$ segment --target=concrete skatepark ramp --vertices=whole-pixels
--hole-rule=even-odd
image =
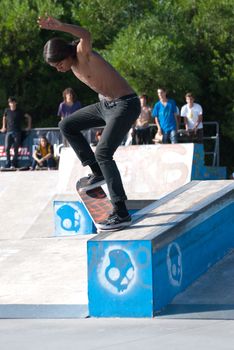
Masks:
[[[169,145],[161,145],[123,146],[118,148],[114,157],[120,170],[127,195],[130,200],[146,199],[147,200],[156,200],[193,180],[213,180],[226,178],[226,168],[222,167],[208,167],[204,165],[204,152],[203,145],[195,144],[177,144]],[[66,148],[62,150],[60,162],[58,189],[59,193],[74,193],[74,185],[78,177],[86,176],[89,171],[89,167],[83,167],[78,160],[74,152],[71,148]]]
[[[1,270],[0,317],[84,317],[89,316],[87,287],[89,292],[91,316],[95,315],[93,300],[95,293],[95,286],[87,280],[87,255],[86,246],[88,240],[88,255],[92,265],[88,266],[90,279],[90,272],[95,275],[95,266],[100,268],[101,253],[108,252],[102,272],[106,279],[101,282],[99,273],[96,269],[96,285],[108,292],[108,282],[111,287],[112,293],[115,288],[110,277],[116,278],[116,271],[111,269],[109,253],[113,243],[120,250],[125,250],[127,241],[133,251],[121,254],[123,258],[130,264],[136,250],[140,266],[132,264],[136,270],[144,274],[148,260],[146,252],[150,249],[152,266],[157,266],[158,260],[165,263],[165,255],[170,244],[173,257],[178,258],[175,265],[172,260],[168,260],[172,270],[176,269],[177,273],[174,283],[179,279],[179,261],[183,262],[183,275],[181,285],[173,286],[168,280],[168,265],[162,265],[154,271],[154,275],[145,277],[147,286],[145,296],[141,301],[145,307],[144,311],[149,318],[187,286],[211,265],[211,261],[205,263],[205,268],[197,274],[187,271],[184,264],[184,256],[192,256],[190,251],[184,252],[184,247],[190,247],[189,239],[181,245],[181,240],[191,235],[191,242],[196,240],[194,233],[199,227],[199,242],[205,246],[212,242],[212,236],[204,235],[205,241],[200,240],[204,231],[212,233],[214,228],[220,228],[223,236],[225,230],[218,224],[224,222],[228,225],[229,236],[233,238],[233,223],[228,212],[232,209],[229,196],[233,193],[233,181],[200,181],[189,184],[193,171],[193,160],[189,161],[191,166],[187,172],[189,174],[182,189],[177,181],[175,191],[166,188],[166,193],[158,192],[158,176],[153,175],[151,179],[156,178],[154,194],[158,193],[159,200],[137,215],[142,217],[130,229],[106,237],[94,235],[58,238],[53,236],[54,225],[53,218],[53,200],[76,200],[75,183],[80,174],[76,164],[72,163],[67,167],[63,157],[59,171],[1,173],[0,204],[1,215],[0,236],[1,245],[0,250]],[[217,254],[213,250],[217,245],[219,233],[215,231],[216,244],[212,243],[209,257],[214,257],[213,263],[223,256],[232,247],[223,247],[220,243],[220,250]],[[134,187],[139,179],[136,177],[133,182],[133,188],[129,186],[130,196],[147,199],[144,194],[134,193]],[[190,232],[177,233],[183,224]],[[137,308],[129,317],[140,317]],[[112,265],[118,260],[114,252],[112,256]],[[163,290],[159,291],[159,286],[165,287],[169,286],[167,293]],[[178,174],[175,178],[180,178],[177,168],[169,168]],[[132,277],[130,268],[130,279],[136,282],[136,274]],[[151,294],[151,308],[146,300]],[[197,200],[195,207],[191,203],[191,198]],[[193,268],[198,262],[193,259],[191,263]],[[109,293],[117,300],[119,294]],[[147,146],[144,152],[152,153]],[[212,220],[205,224],[205,230],[202,225],[207,220]],[[127,295],[128,287],[121,295]],[[122,310],[120,316],[128,316]],[[164,294],[164,300],[157,296]],[[113,310],[109,308],[108,318]],[[131,291],[135,290],[130,283]],[[157,234],[152,232],[155,227]],[[121,152],[126,152],[124,146]],[[224,242],[231,243],[225,238]],[[193,151],[189,154],[193,158]],[[211,172],[207,171],[207,178]],[[137,273],[138,279],[142,275]],[[213,209],[215,216],[211,215]],[[160,252],[161,247],[165,253]],[[163,268],[164,274],[160,275]],[[169,175],[167,168],[167,180]]]
[[[0,282],[0,318],[43,318],[84,317],[88,315],[87,307],[86,248],[87,236],[59,238],[53,236],[54,231],[53,200],[62,196],[57,193],[58,171],[36,171],[28,172],[0,173],[0,210],[1,214],[0,225],[0,261],[1,265]],[[67,195],[62,195],[63,200],[67,200]],[[75,198],[69,194],[70,200]]]

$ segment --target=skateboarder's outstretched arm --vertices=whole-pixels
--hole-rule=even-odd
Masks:
[[[77,46],[77,52],[85,54],[85,53],[88,54],[92,49],[91,35],[89,31],[79,26],[66,23],[64,23],[50,16],[46,16],[48,17],[39,17],[38,22],[40,28],[50,30],[55,30],[65,32],[79,38],[80,40],[79,44]]]

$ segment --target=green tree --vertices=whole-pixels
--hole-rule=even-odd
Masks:
[[[184,102],[185,91],[192,90],[203,107],[205,120],[219,120],[222,132],[222,163],[231,167],[234,163],[234,155],[227,153],[225,149],[232,149],[234,145],[233,102],[234,86],[234,71],[233,67],[234,57],[233,47],[234,17],[234,0],[133,0],[126,1],[120,0],[67,0],[12,0],[10,7],[8,0],[2,0],[0,16],[0,69],[1,73],[0,88],[0,108],[4,108],[8,94],[15,94],[24,107],[34,116],[34,126],[57,125],[56,113],[63,89],[69,86],[73,87],[84,104],[95,101],[97,95],[79,81],[71,74],[59,74],[43,62],[42,52],[45,42],[54,35],[72,39],[68,34],[39,30],[36,22],[38,15],[48,13],[68,23],[76,23],[86,27],[92,34],[94,48],[101,50],[103,54],[129,81],[138,93],[145,92],[150,96],[153,103],[156,98],[156,90],[159,85],[165,85],[180,107]]]
[[[167,1],[154,0],[154,11],[144,14],[141,20],[133,21],[119,31],[110,45],[104,50],[104,54],[113,64],[132,84],[138,92],[144,91],[152,98],[157,99],[155,95],[157,86],[162,85],[166,86],[179,105],[184,104],[184,95],[186,91],[193,91],[197,97],[197,101],[201,103],[204,109],[204,117],[206,121],[216,120],[220,123],[222,134],[222,156],[223,164],[234,164],[234,156],[226,155],[225,148],[234,146],[233,106],[234,88],[233,78],[234,74],[233,64],[234,60],[233,43],[233,37],[234,27],[233,23],[234,13],[234,4],[232,0],[209,0],[205,1],[199,0],[193,1],[189,0]]]
[[[152,15],[131,25],[126,29],[120,32],[113,45],[104,51],[105,57],[112,62],[115,67],[130,81],[138,93],[145,92],[152,98],[155,98],[156,91],[159,85],[163,85],[175,96],[181,96],[190,82],[190,89],[199,90],[199,79],[195,73],[194,66],[189,63],[185,66],[182,58],[183,42],[180,38],[174,39],[170,32],[165,30],[157,16]]]
[[[1,0],[0,25],[0,31],[1,35],[0,48],[0,64],[1,76],[0,95],[2,99],[0,102],[2,107],[5,107],[7,95],[16,95],[24,108],[33,113],[43,106],[46,100],[45,95],[49,99],[51,88],[47,90],[47,83],[49,78],[44,69],[42,63],[42,59],[43,37],[47,37],[44,33],[40,33],[37,23],[38,14],[39,15],[49,11],[59,16],[64,10],[52,1],[40,1],[18,0],[12,0],[10,7],[7,0]]]
[[[3,110],[6,106],[8,95],[15,95],[23,108],[33,116],[33,126],[57,126],[58,122],[57,115],[57,111],[58,105],[62,98],[62,91],[69,86],[73,87],[79,96],[82,91],[81,100],[87,100],[94,98],[89,89],[85,87],[71,74],[59,74],[44,62],[42,53],[45,42],[54,36],[63,35],[62,33],[52,32],[38,29],[37,20],[38,16],[46,13],[51,14],[56,17],[66,19],[70,23],[72,14],[67,1],[64,12],[63,1],[41,0],[12,0],[10,7],[8,0],[1,0],[0,25],[0,33],[1,37],[0,46],[0,69],[1,73],[0,88],[0,109]]]
[[[108,44],[110,44],[120,30],[127,27],[132,21],[136,21],[142,18],[147,10],[147,12],[153,9],[153,0],[137,0],[139,1],[131,0],[87,0],[85,1],[81,1],[78,7],[73,7],[73,16],[74,20],[79,22],[83,26],[89,29],[92,34],[95,46],[95,47],[102,48]]]

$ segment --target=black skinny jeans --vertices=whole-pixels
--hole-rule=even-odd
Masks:
[[[21,139],[21,131],[10,131],[6,133],[5,142],[5,148],[6,154],[7,164],[9,167],[11,162],[10,159],[10,150],[13,144],[14,154],[12,161],[12,165],[16,167],[17,166],[18,154],[18,149],[20,145]]]
[[[93,164],[97,162],[100,167],[107,184],[112,204],[127,199],[123,186],[120,174],[113,157],[114,153],[139,115],[140,113],[140,103],[136,94],[131,94],[112,101],[103,100],[100,102],[83,108],[75,112],[68,117],[63,119],[59,124],[60,130],[71,146],[84,166]],[[94,153],[81,131],[94,127],[100,127],[104,125],[103,133]]]

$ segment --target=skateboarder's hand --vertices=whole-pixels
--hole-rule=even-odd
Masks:
[[[40,28],[44,29],[53,30],[58,30],[61,26],[62,24],[63,23],[58,20],[50,16],[47,16],[43,17],[39,17],[37,23],[38,23]]]

